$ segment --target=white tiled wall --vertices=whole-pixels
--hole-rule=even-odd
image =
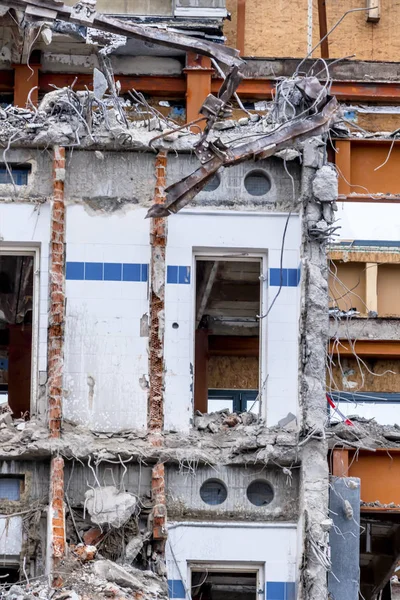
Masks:
[[[192,377],[194,361],[194,255],[201,252],[245,250],[267,254],[266,277],[270,268],[279,268],[283,232],[287,218],[287,214],[190,210],[171,216],[168,225],[167,265],[192,265],[191,285],[166,283],[166,322],[165,345],[166,377],[165,408],[165,429],[188,430],[193,413]],[[300,286],[294,287],[283,287],[264,325],[266,332],[264,344],[267,354],[263,372],[265,387],[263,413],[270,427],[290,412],[297,414],[298,342],[298,329]],[[300,261],[300,221],[298,215],[291,215],[286,236],[283,268],[298,269]],[[266,283],[266,305],[271,303],[280,287],[270,287]],[[180,324],[178,329],[171,327],[174,322]]]
[[[283,524],[219,523],[214,525],[207,523],[183,523],[169,523],[168,541],[166,552],[168,580],[178,582],[183,580],[184,586],[190,589],[190,574],[189,569],[190,563],[212,563],[235,564],[235,568],[248,566],[262,565],[266,582],[273,581],[292,582],[296,581],[296,542],[297,528],[296,524]]]
[[[65,380],[64,417],[95,430],[108,432],[132,428],[145,428],[147,419],[147,392],[143,383],[143,376],[147,378],[148,368],[147,337],[140,337],[140,318],[148,312],[148,283],[140,281],[102,281],[72,280],[66,278],[67,312],[65,359]],[[149,221],[144,219],[146,211],[142,209],[134,209],[110,215],[89,215],[81,205],[72,205],[67,208],[67,262],[133,263],[148,264],[150,260],[149,231]]]
[[[13,204],[9,203],[0,205],[0,245],[12,245],[15,249],[32,248],[39,248],[40,263],[39,274],[39,333],[37,341],[37,350],[34,348],[34,357],[37,351],[37,371],[47,371],[47,336],[48,320],[49,268],[50,215],[50,204],[37,205],[27,204]],[[31,406],[34,411],[36,406]],[[33,401],[37,400],[34,395]]]

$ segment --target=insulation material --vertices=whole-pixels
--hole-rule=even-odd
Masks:
[[[391,360],[364,358],[358,363],[356,358],[341,358],[340,362],[334,357],[335,364],[332,368],[332,376],[328,375],[328,385],[332,390],[339,389],[346,392],[357,392],[361,391],[393,393],[398,393],[400,389],[400,360]]]
[[[329,266],[330,270],[329,277],[329,292],[330,306],[339,308],[340,310],[347,311],[353,308],[363,314],[368,312],[365,301],[366,293],[366,283],[365,264],[361,263],[343,263],[331,261]]]
[[[259,381],[259,361],[257,357],[216,356],[210,356],[208,364],[209,388],[212,389],[258,389]]]

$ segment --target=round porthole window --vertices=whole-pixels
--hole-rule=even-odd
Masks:
[[[227,489],[223,482],[216,479],[209,479],[202,484],[200,491],[200,495],[202,499],[206,504],[211,505],[220,505],[226,500],[227,496]]]
[[[207,183],[203,189],[203,191],[207,192],[211,192],[217,190],[220,185],[220,177],[217,175],[215,175],[215,176],[211,178],[209,182]]]
[[[253,196],[262,196],[266,194],[270,191],[271,187],[271,182],[268,176],[262,171],[255,170],[248,173],[245,178],[244,183],[245,188],[248,193]]]
[[[267,481],[263,480],[256,480],[249,485],[247,489],[247,497],[250,502],[254,505],[259,507],[267,505],[271,503],[274,497],[274,492],[272,487]]]

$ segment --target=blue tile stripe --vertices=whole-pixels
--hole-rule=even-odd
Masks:
[[[112,281],[135,282],[148,282],[148,264],[126,263],[75,262],[67,262],[66,267],[66,279],[78,281]]]
[[[294,582],[266,582],[266,600],[295,600],[296,587]]]
[[[282,281],[282,287],[296,287],[299,285],[301,272],[300,269],[289,269],[283,268],[282,270],[279,268],[270,268],[270,278],[269,280],[270,286],[280,286]]]
[[[190,284],[191,280],[191,266],[167,266],[167,284]]]
[[[172,598],[177,598],[182,599],[186,598],[185,589],[182,581],[180,580],[168,580],[168,590],[169,598],[174,599]]]

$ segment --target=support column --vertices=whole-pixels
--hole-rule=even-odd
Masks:
[[[65,148],[55,147],[53,161],[53,196],[51,214],[51,230],[49,276],[49,288],[50,300],[48,338],[48,405],[49,417],[48,417],[50,436],[54,438],[59,438],[61,434],[62,408],[63,366],[65,309],[65,214],[64,191],[65,169]]]
[[[378,263],[365,263],[366,283],[366,305],[368,312],[374,312],[378,313],[378,290],[377,286],[378,282]]]
[[[37,107],[38,101],[39,79],[39,74],[40,64],[33,64],[29,66],[25,64],[14,65],[14,105],[22,108],[26,107],[29,94],[33,88],[37,88],[32,91],[30,98],[33,104]]]
[[[159,437],[163,429],[164,418],[164,348],[165,326],[164,322],[165,312],[165,291],[166,269],[165,262],[166,254],[167,222],[165,218],[151,218],[150,243],[151,247],[150,282],[150,317],[149,340],[149,388],[148,425],[149,431]],[[155,166],[156,176],[154,203],[159,204],[164,202],[165,198],[167,155],[166,151],[160,151],[157,157]]]
[[[211,92],[211,77],[214,71],[211,67],[211,59],[188,51],[187,55],[185,72],[187,79],[186,104],[186,119],[188,123],[197,119],[202,115],[199,112],[206,98]],[[199,127],[204,128],[206,121],[199,123]],[[197,125],[196,130],[198,133]]]
[[[50,298],[48,340],[48,418],[50,437],[59,439],[61,435],[62,409],[63,366],[64,340],[65,306],[65,206],[64,197],[65,165],[65,148],[55,146],[53,160],[53,195],[51,211],[50,253],[49,270],[49,292]],[[50,500],[48,520],[48,535],[49,545],[47,559],[47,569],[54,587],[60,587],[63,579],[56,573],[61,559],[65,556],[65,536],[64,481],[64,460],[60,457],[53,457],[50,466]]]
[[[332,208],[328,211],[329,206],[324,207],[324,211],[313,195],[313,181],[318,170],[325,163],[325,148],[316,138],[305,142],[303,157],[302,180],[302,225],[302,249],[301,342],[302,370],[300,381],[301,429],[301,479],[300,500],[301,514],[299,531],[303,548],[300,566],[300,580],[298,600],[319,600],[328,598],[327,583],[327,569],[325,565],[329,563],[328,542],[328,535],[323,525],[329,514],[329,474],[327,456],[327,445],[325,431],[327,413],[326,390],[326,356],[329,332],[328,305],[328,275],[326,242],[320,237],[313,237],[314,228],[325,219],[327,229],[334,218]]]
[[[66,546],[65,527],[64,483],[64,460],[60,457],[54,457],[51,462],[50,471],[50,500],[48,520],[48,533],[49,545],[47,559],[48,571],[53,587],[62,587],[62,576],[57,572],[60,565],[60,562],[65,555]]]
[[[149,356],[149,390],[148,413],[148,427],[153,445],[161,447],[164,422],[164,390],[165,380],[164,349],[165,327],[165,297],[167,220],[163,218],[152,218],[150,235],[151,253],[150,276],[150,299]],[[158,463],[153,467],[151,484],[153,505],[152,519],[153,527],[153,546],[154,552],[153,569],[163,575],[165,559],[165,543],[167,535],[166,520],[167,521],[165,491],[165,468],[163,463]],[[165,198],[164,190],[166,183],[167,153],[161,150],[156,158],[155,169],[156,178],[154,204],[164,203]]]

